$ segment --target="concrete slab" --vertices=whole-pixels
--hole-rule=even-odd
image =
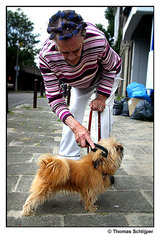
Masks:
[[[123,227],[123,226],[127,227],[128,225],[128,223],[124,215],[122,214],[102,214],[92,214],[84,215],[81,214],[77,215],[65,215],[64,220],[65,226],[70,227],[108,227],[115,227],[119,226]]]
[[[39,216],[38,218],[33,216],[28,217],[16,218],[12,217],[8,217],[7,222],[7,226],[10,227],[43,227],[54,227],[63,226],[64,221],[62,216],[52,215],[50,216]]]
[[[147,214],[139,213],[141,214],[137,213],[139,214],[135,213],[137,214],[130,214],[126,216],[126,218],[129,224],[131,224],[133,226],[137,226],[150,227],[154,227],[153,216],[153,214]]]
[[[123,212],[129,213],[130,212],[134,212],[141,213],[139,212],[148,213],[152,213],[153,211],[153,209],[149,202],[143,197],[140,191],[136,190],[131,190],[127,191],[123,190],[124,191],[117,190],[119,191],[113,190],[115,191],[108,191],[101,195],[99,199],[97,200],[97,204],[99,207],[98,212],[112,212],[116,213]]]
[[[7,175],[35,175],[37,169],[37,165],[33,163],[11,163],[13,164],[8,164],[7,167]]]

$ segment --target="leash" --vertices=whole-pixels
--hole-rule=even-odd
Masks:
[[[108,152],[107,148],[104,147],[98,144],[94,143],[95,147],[95,149],[91,149],[91,151],[96,152],[97,149],[99,149],[103,151],[102,154],[103,157],[107,158],[108,154]],[[100,113],[98,110],[98,141],[100,141],[101,137],[101,122]],[[106,177],[104,176],[109,175],[109,177],[111,185],[114,184],[114,176],[108,174],[104,172],[102,172],[102,176],[104,180],[105,178]],[[88,130],[90,133],[91,129],[92,115],[93,110],[91,107],[89,118]],[[96,169],[99,161],[95,161],[94,163],[93,161],[94,167]],[[87,142],[88,143],[87,152],[88,154],[89,152],[89,143]],[[110,122],[110,119],[109,120]]]
[[[98,141],[100,141],[101,137],[101,122],[100,113],[98,110]],[[92,115],[93,109],[91,108],[89,116],[89,121],[88,128],[89,134],[91,131],[91,127],[92,119]],[[89,145],[87,148],[87,153],[89,153]]]

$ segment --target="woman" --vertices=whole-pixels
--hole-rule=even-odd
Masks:
[[[92,149],[94,148],[94,144],[87,129],[82,124],[85,108],[88,101],[96,88],[97,96],[90,104],[90,106],[93,110],[102,112],[105,116],[106,99],[110,97],[116,75],[120,72],[121,62],[120,58],[109,45],[103,33],[95,26],[90,23],[85,23],[80,15],[79,15],[74,11],[66,10],[68,11],[59,11],[50,18],[47,31],[50,35],[49,39],[46,40],[40,53],[40,69],[43,77],[47,97],[52,110],[64,123],[62,138],[58,155],[73,159],[79,159],[80,155],[80,147],[86,147],[88,141]],[[63,91],[60,85],[63,81],[72,87],[71,94],[71,104],[69,109],[63,97]],[[105,126],[107,118],[102,115],[102,124]],[[104,137],[102,131],[102,137]]]

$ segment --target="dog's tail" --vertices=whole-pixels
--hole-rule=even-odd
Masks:
[[[40,169],[38,171],[39,177],[41,177],[45,182],[50,183],[55,186],[63,184],[69,179],[70,175],[70,170],[69,165],[66,159],[64,158],[60,158],[52,156],[54,155],[49,154],[42,156],[39,160],[39,165]]]

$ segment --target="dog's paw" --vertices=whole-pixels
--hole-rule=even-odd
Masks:
[[[21,211],[21,216],[30,216],[30,215],[34,214],[34,210],[30,210],[29,208],[23,208],[22,213]]]
[[[92,205],[94,206],[86,207],[84,208],[90,212],[92,212],[92,213],[97,211],[98,207],[98,205]]]

